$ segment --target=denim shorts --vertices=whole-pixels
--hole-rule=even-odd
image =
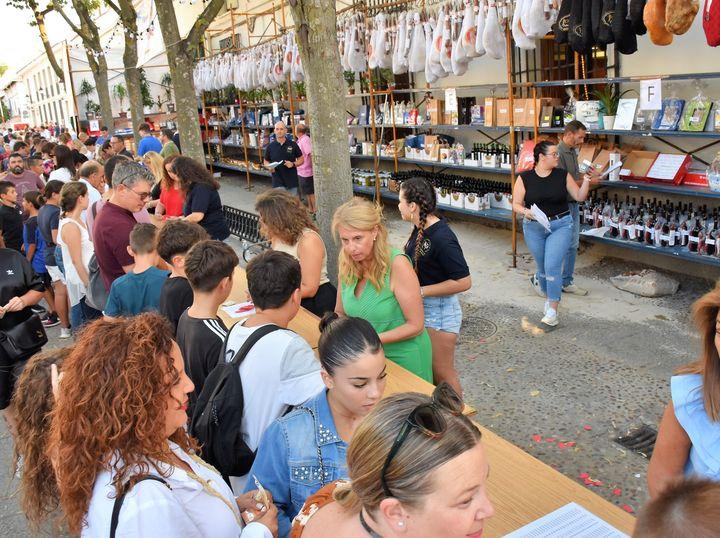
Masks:
[[[441,331],[458,334],[460,330],[462,322],[462,311],[457,294],[448,296],[428,297],[423,298],[425,324],[425,328]]]

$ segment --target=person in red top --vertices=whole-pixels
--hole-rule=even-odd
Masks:
[[[164,220],[170,217],[182,217],[185,200],[185,193],[181,188],[180,183],[180,179],[174,171],[173,162],[179,155],[172,155],[164,159],[163,166],[164,176],[161,182],[161,192],[159,202],[156,207],[156,215],[162,215]]]
[[[132,270],[135,262],[128,250],[130,233],[137,222],[133,213],[141,210],[149,198],[154,179],[150,171],[136,163],[128,161],[118,163],[112,175],[113,194],[98,213],[94,223],[93,238],[96,257],[105,286],[109,290],[114,280]]]

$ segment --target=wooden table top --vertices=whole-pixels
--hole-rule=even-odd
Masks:
[[[482,440],[491,468],[488,486],[489,496],[496,510],[495,515],[486,523],[485,530],[487,536],[493,538],[505,535],[571,502],[577,503],[626,534],[632,534],[636,518],[581,485],[568,478],[481,425]],[[388,375],[385,394],[389,395],[398,392],[418,392],[431,395],[434,386],[389,360],[387,366]],[[289,327],[305,338],[315,350],[319,337],[318,318],[302,308]],[[233,289],[229,299],[239,302],[247,301],[247,285],[244,270],[239,268],[235,271]],[[229,328],[239,320],[231,318],[221,311],[219,315]]]

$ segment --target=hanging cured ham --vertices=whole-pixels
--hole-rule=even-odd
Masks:
[[[648,30],[648,34],[651,40],[655,45],[664,46],[671,44],[673,40],[673,34],[667,31],[665,24],[666,5],[664,0],[648,0],[644,9],[644,23]]]
[[[423,23],[426,43],[425,46],[425,78],[428,83],[433,83],[437,81],[438,77],[433,70],[431,64],[431,58],[433,47],[433,37],[435,20],[431,17],[427,22]]]
[[[456,20],[453,26],[452,37],[451,67],[453,75],[458,76],[464,75],[467,70],[469,59],[464,53],[461,43],[461,37],[460,33],[461,25],[460,21]]]
[[[530,0],[516,0],[511,27],[513,39],[518,47],[525,50],[534,50],[536,45],[534,40],[528,37],[525,33],[521,23],[522,14]]]
[[[534,39],[542,38],[550,31],[557,17],[558,13],[553,0],[526,0],[526,5],[521,16],[521,23],[527,36]]]
[[[486,19],[482,42],[488,56],[494,59],[500,59],[504,56],[506,44],[504,28],[501,24],[501,18],[498,12],[497,6],[494,0],[489,0],[488,5],[488,14]]]
[[[688,31],[699,9],[699,4],[698,0],[667,0],[665,19],[666,19],[665,26],[670,33],[677,35],[683,35]]]
[[[417,73],[425,69],[426,59],[426,50],[427,44],[424,25],[421,21],[420,13],[413,13],[413,26],[410,53],[409,54],[409,62],[408,66],[411,73]]]
[[[471,0],[465,0],[465,4],[462,22],[460,42],[460,45],[466,57],[470,59],[477,57],[480,55],[475,49],[476,37],[477,37],[476,32],[477,25],[476,21],[475,8]]]
[[[484,29],[487,16],[487,7],[486,0],[481,0],[477,3],[476,12],[476,28],[475,49],[477,56],[481,56],[485,54],[485,49],[482,43]]]
[[[355,73],[366,71],[367,67],[367,60],[364,42],[364,33],[362,28],[360,28],[358,21],[355,21],[352,33],[351,45],[348,58],[348,63],[352,71],[357,72]]]
[[[377,66],[381,68],[392,68],[392,50],[388,28],[387,19],[383,13],[379,13],[376,18],[377,26],[376,56],[377,62]]]
[[[452,17],[448,15],[444,18],[444,23],[442,31],[442,41],[440,55],[440,62],[444,71],[448,73],[452,72],[452,61],[451,61],[453,41],[452,40]]]

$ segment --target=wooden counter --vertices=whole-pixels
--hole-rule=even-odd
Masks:
[[[491,467],[489,482],[489,495],[497,513],[486,524],[486,535],[491,538],[503,536],[571,502],[577,503],[626,534],[632,534],[635,521],[634,517],[577,483],[561,474],[486,428],[481,427],[483,442]],[[430,394],[435,387],[389,360],[386,395],[409,391]],[[318,319],[311,313],[302,308],[289,327],[305,338],[316,349],[319,336]],[[233,290],[229,299],[239,302],[247,301],[245,272],[239,268],[235,272]],[[228,327],[239,321],[221,312],[220,316]]]

